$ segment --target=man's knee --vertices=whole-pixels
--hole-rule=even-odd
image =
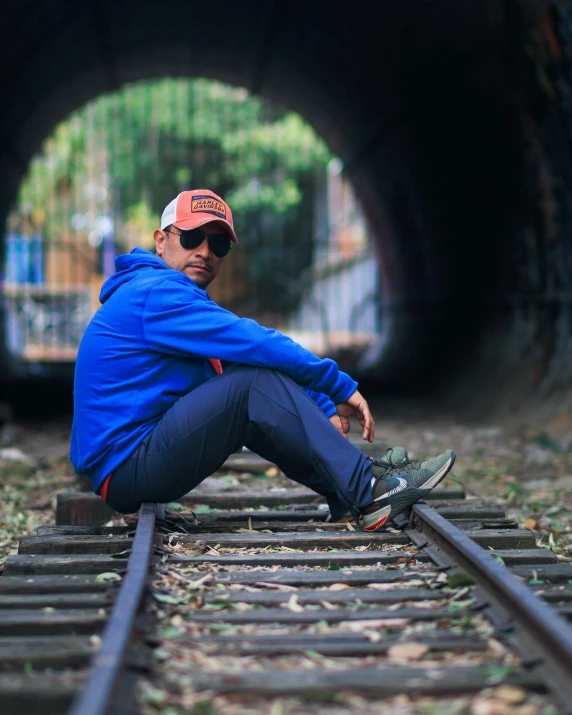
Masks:
[[[273,381],[282,379],[291,380],[286,375],[276,370],[270,368],[245,365],[239,365],[229,369],[228,374],[234,375],[238,379],[253,383],[257,380],[266,380]]]
[[[229,376],[233,372],[235,380],[239,383],[242,388],[250,389],[255,388],[259,391],[268,394],[278,394],[282,393],[291,395],[292,391],[304,393],[302,388],[291,378],[281,371],[265,367],[258,367],[245,365],[242,365],[231,368],[228,372]]]

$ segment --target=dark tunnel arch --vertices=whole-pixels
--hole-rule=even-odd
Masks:
[[[192,1],[166,0],[73,3],[68,0],[49,3],[7,1],[2,10],[4,37],[0,52],[5,70],[1,80],[4,109],[0,117],[0,214],[4,220],[30,159],[54,126],[86,101],[136,80],[164,76],[205,76],[244,86],[301,113],[340,157],[364,205],[376,239],[385,290],[386,345],[371,376],[385,389],[442,390],[438,393],[496,408],[501,388],[505,404],[515,405],[518,397],[538,386],[546,395],[560,393],[570,378],[564,366],[572,329],[567,295],[572,269],[551,285],[552,266],[545,238],[536,236],[542,212],[532,204],[541,200],[530,179],[546,159],[557,159],[557,179],[565,183],[571,164],[569,138],[546,145],[546,131],[565,133],[561,106],[543,97],[525,48],[535,40],[541,49],[546,39],[538,29],[546,19],[558,28],[560,4],[492,0],[387,2],[377,6],[360,0],[350,5],[336,0],[310,3],[221,0],[216,6]],[[564,252],[570,249],[565,243],[566,215],[550,234]],[[519,256],[527,239],[536,245],[519,261]],[[522,273],[541,272],[542,276],[534,285]]]

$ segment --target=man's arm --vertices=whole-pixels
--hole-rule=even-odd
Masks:
[[[225,310],[209,299],[207,294],[182,278],[178,280],[164,280],[150,290],[143,316],[143,332],[150,349],[167,354],[182,356],[197,355],[248,365],[271,368],[284,372],[303,387],[328,396],[334,404],[345,403],[356,391],[357,383],[340,370],[333,360],[321,359],[278,331],[262,327],[253,320],[239,317]]]
[[[336,406],[328,396],[322,393],[316,392],[305,388],[305,391],[316,403],[325,414],[329,418],[336,414]]]

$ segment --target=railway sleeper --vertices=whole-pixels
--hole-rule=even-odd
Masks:
[[[61,635],[53,635],[49,637],[43,636],[0,636],[0,672],[22,672],[28,669],[41,670],[48,668],[55,670],[61,670],[67,668],[83,668],[87,666],[91,658],[97,651],[100,641],[99,636]]]
[[[11,609],[0,610],[0,636],[37,636],[44,635],[48,636],[69,634],[70,635],[90,635],[99,633],[104,626],[108,615],[104,609],[49,609],[36,610],[15,608]]]
[[[396,645],[405,643],[401,634],[387,634],[374,643],[367,637],[356,634],[345,633],[335,634],[249,635],[247,640],[242,636],[230,636],[191,638],[178,639],[191,647],[200,649],[210,654],[217,653],[242,656],[253,655],[286,655],[296,653],[305,653],[309,651],[330,657],[353,657],[374,654],[386,654],[389,649]],[[476,636],[439,634],[419,634],[414,642],[428,647],[428,652],[485,652],[489,645],[484,638]]]
[[[268,670],[254,673],[221,675],[209,674],[199,675],[193,678],[193,686],[198,690],[207,690],[223,693],[248,693],[262,695],[297,695],[308,694],[325,697],[332,692],[352,690],[366,696],[387,697],[401,694],[406,692],[410,695],[444,695],[475,692],[498,684],[498,672],[493,668],[458,667],[450,668],[441,668],[437,671],[433,668],[387,666],[382,669],[374,667],[355,668],[330,672],[324,671],[292,670],[288,672]],[[502,682],[545,693],[544,684],[516,667],[512,672],[506,673]]]
[[[32,713],[36,715],[61,715],[66,712],[76,695],[80,690],[86,676],[85,671],[70,670],[59,673],[48,674],[40,673],[27,674],[7,673],[0,673],[0,699],[3,715],[23,715],[23,713]]]

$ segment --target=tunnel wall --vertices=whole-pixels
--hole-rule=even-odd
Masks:
[[[484,0],[393,3],[291,2],[221,1],[217,5],[179,0],[72,3],[67,0],[50,3],[6,0],[2,12],[4,38],[0,54],[5,71],[0,81],[4,109],[0,118],[0,217],[5,218],[29,161],[59,120],[88,100],[135,80],[167,75],[212,77],[247,87],[302,113],[341,158],[364,204],[374,233],[383,289],[383,331],[377,353],[364,372],[386,391],[434,394],[444,403],[472,405],[475,410],[516,409],[526,400],[540,401],[554,411],[568,410],[572,377],[570,300],[571,254],[570,3]],[[27,377],[30,370],[4,355],[4,375]]]

